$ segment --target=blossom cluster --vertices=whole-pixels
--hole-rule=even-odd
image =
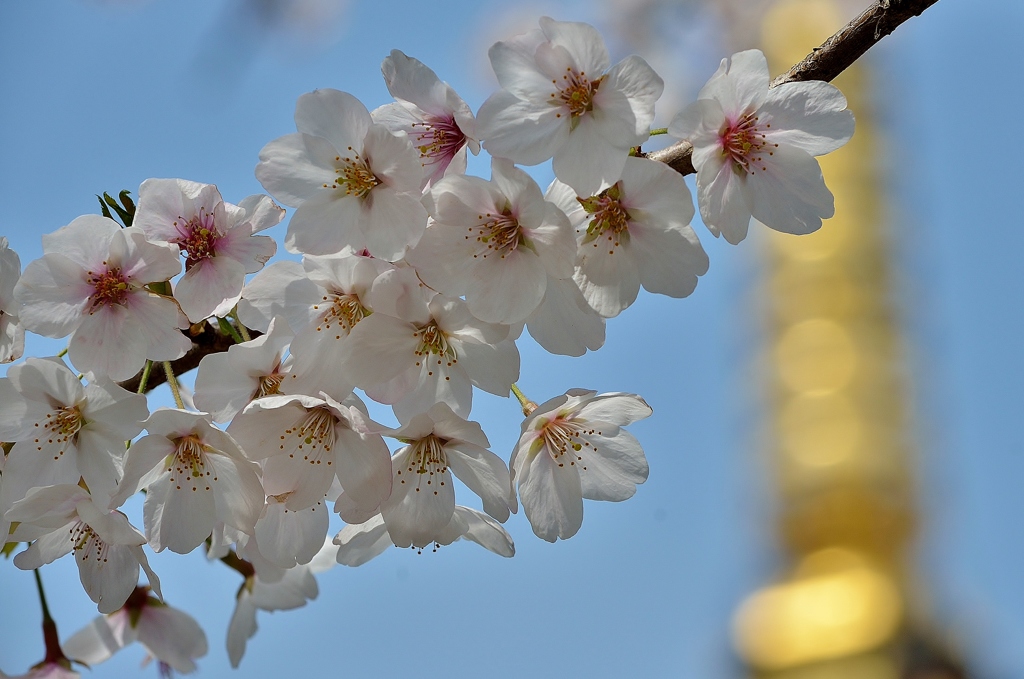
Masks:
[[[623,428],[652,414],[639,395],[573,389],[538,406],[519,392],[519,340],[524,329],[548,352],[575,357],[602,347],[606,322],[634,303],[641,289],[678,298],[691,294],[710,263],[690,222],[696,212],[685,180],[671,168],[643,156],[664,82],[636,55],[612,65],[600,35],[589,25],[542,19],[538,29],[491,47],[490,60],[501,87],[476,112],[427,66],[395,49],[383,62],[382,73],[395,102],[370,111],[349,93],[323,88],[298,98],[294,133],[267,143],[254,172],[268,193],[228,204],[215,186],[173,178],[145,180],[123,226],[108,216],[82,216],[43,239],[44,255],[21,271],[19,259],[0,238],[0,360],[13,361],[23,352],[23,330],[68,340],[67,356],[79,376],[59,358],[27,358],[0,379],[0,441],[7,442],[0,472],[0,536],[30,545],[13,559],[18,568],[34,569],[74,552],[84,588],[104,616],[64,644],[68,658],[94,664],[135,639],[166,666],[188,673],[207,646],[204,633],[187,615],[167,606],[142,546],[184,554],[201,547],[245,576],[228,634],[229,657],[236,666],[255,627],[255,611],[297,607],[316,596],[315,574],[335,563],[358,567],[392,545],[421,549],[466,539],[507,558],[515,549],[503,524],[521,505],[536,535],[551,542],[574,536],[583,524],[583,500],[628,500],[649,475],[641,444]],[[753,219],[790,234],[811,232],[834,210],[814,157],[848,141],[854,124],[840,91],[824,83],[795,83],[770,90],[764,55],[751,50],[729,58],[667,131],[693,143],[699,211],[711,232],[737,244]],[[206,323],[237,336],[237,344],[200,362],[189,409],[176,388],[177,408],[149,410],[145,396],[116,384],[184,356]],[[520,400],[526,420],[508,463],[496,454],[481,426],[470,419],[475,389]],[[274,200],[293,208],[283,246],[296,257],[269,264],[277,244],[261,232],[283,221],[286,212]],[[467,154],[485,149],[492,158],[490,179],[466,175]],[[360,394],[392,407],[398,427],[372,420]],[[544,191],[522,167],[550,161],[557,179]],[[120,509],[139,491],[145,492],[141,532]],[[457,503],[454,476],[478,499],[480,510]],[[347,525],[332,539],[328,534],[331,507]]]

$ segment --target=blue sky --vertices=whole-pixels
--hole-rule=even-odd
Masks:
[[[581,359],[554,358],[525,340],[521,388],[538,403],[571,387],[641,393],[654,408],[655,416],[632,427],[647,451],[652,476],[632,500],[621,504],[587,503],[583,528],[571,541],[550,545],[535,538],[522,514],[508,522],[518,553],[509,561],[462,542],[428,555],[397,549],[358,569],[338,567],[320,577],[320,597],[302,610],[262,616],[238,676],[272,677],[326,673],[360,676],[673,676],[714,679],[738,676],[727,637],[730,615],[744,595],[770,576],[775,565],[765,524],[770,506],[764,464],[754,446],[759,403],[747,389],[757,348],[751,289],[757,241],[730,248],[695,224],[712,266],[688,300],[647,296],[609,325],[606,347]],[[1020,264],[1024,235],[1018,204],[1024,137],[1015,130],[1024,102],[1020,73],[1024,71],[1024,7],[1013,0],[943,1],[890,37],[873,57],[880,120],[884,121],[897,277],[896,303],[906,319],[921,468],[922,543],[916,559],[944,628],[967,638],[966,652],[982,677],[1024,677],[1024,434],[1022,430],[1024,285]],[[225,3],[193,0],[110,3],[59,0],[0,4],[0,230],[27,263],[41,254],[40,236],[96,209],[95,193],[136,188],[147,177],[178,177],[217,184],[228,202],[263,191],[252,173],[260,147],[293,129],[296,97],[320,86],[351,91],[371,109],[390,100],[378,68],[392,47],[419,58],[455,87],[475,110],[491,91],[486,60],[488,41],[513,28],[495,20],[497,3],[459,1],[424,9],[408,3],[351,3],[326,44],[308,46],[229,18]],[[224,636],[240,577],[195,553],[153,556],[168,602],[195,615],[206,631],[212,651],[200,663],[200,676],[226,676]],[[17,674],[42,658],[32,575],[0,561],[0,670]],[[70,557],[42,570],[59,628],[65,637],[95,616]],[[473,409],[497,453],[507,458],[518,435],[520,416],[516,402],[479,394]],[[133,675],[144,653],[136,647],[86,674],[97,678]],[[584,3],[533,2],[538,11],[560,19],[591,20]],[[37,340],[29,348],[36,355],[56,353],[62,342]],[[720,53],[693,68],[702,83]],[[166,396],[153,394],[150,406],[167,404]],[[137,502],[128,513],[142,527]],[[486,161],[470,166],[486,176]],[[269,232],[282,240],[284,225]]]

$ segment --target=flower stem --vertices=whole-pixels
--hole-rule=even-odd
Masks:
[[[168,384],[170,386],[177,408],[181,409],[185,409],[184,403],[180,393],[180,389],[170,361],[164,361],[163,363],[164,369]]]
[[[47,602],[40,574],[38,569],[34,569],[33,572],[41,605],[43,618],[42,625],[46,653],[44,662],[57,662],[61,660],[67,661],[63,653],[59,643],[59,637],[55,623],[50,613]]]
[[[145,393],[147,384],[152,368],[153,362],[147,359],[141,376],[137,393],[141,394]]]
[[[63,358],[68,352],[68,348],[66,347],[58,353],[56,357],[59,358]]]
[[[226,318],[218,317],[218,325],[222,332],[229,335],[234,339],[236,343],[242,343],[244,340],[232,323],[229,322]]]
[[[235,571],[241,574],[244,578],[249,579],[255,575],[255,570],[251,563],[241,558],[232,550],[220,560]]]
[[[668,128],[655,128],[650,131],[650,136],[664,135],[668,134]]]
[[[529,416],[538,407],[537,404],[526,397],[514,382],[511,386],[511,390],[518,400],[522,408],[524,416]]]
[[[238,329],[245,341],[250,341],[251,337],[247,329],[244,324],[239,321],[238,324]]]

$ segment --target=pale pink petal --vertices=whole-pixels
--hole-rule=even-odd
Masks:
[[[769,135],[770,141],[793,146],[815,156],[826,154],[839,148],[849,141],[854,132],[854,115],[847,108],[846,98],[834,85],[820,81],[788,83],[770,90],[761,110],[765,121],[772,123],[772,131]]]
[[[518,98],[510,92],[502,90],[487,98],[477,115],[478,131],[484,147],[492,156],[508,158],[523,165],[535,165],[545,161],[565,145],[570,136],[569,122],[566,115],[558,108],[539,109],[535,104]]]
[[[329,513],[324,502],[320,501],[306,509],[295,511],[290,510],[282,503],[273,498],[269,498],[265,513],[256,524],[255,533],[260,553],[271,562],[283,568],[290,568],[296,565],[309,563],[323,544],[329,525]]]
[[[697,177],[698,193],[698,203],[704,223],[715,236],[722,234],[729,243],[738,244],[747,236],[751,214],[751,199],[744,185],[744,179],[734,171],[732,163],[719,160],[719,162],[706,162],[698,171]]]
[[[301,95],[297,101],[295,115],[296,129],[301,133],[322,137],[330,142],[337,151],[352,149],[357,153],[361,153],[363,149],[363,141],[372,123],[369,113],[364,105],[351,94],[328,88],[323,88]]]
[[[260,161],[255,170],[256,177],[266,190],[286,205],[296,207],[319,196],[330,195],[326,188],[331,185],[337,177],[335,166],[337,151],[327,140],[306,134],[294,133],[275,139],[264,146],[259,155]]]
[[[617,427],[612,431],[605,430],[602,436],[582,436],[591,442],[583,461],[578,464],[583,498],[607,501],[622,501],[635,495],[636,485],[644,483],[648,479],[649,471],[647,462],[639,442],[628,432]]]
[[[577,533],[582,524],[583,514],[582,492],[579,473],[575,466],[559,466],[543,448],[530,459],[523,462],[518,474],[520,500],[535,534],[539,537],[550,542],[555,542],[558,538],[568,539]]]
[[[100,613],[109,614],[121,608],[138,583],[139,571],[139,563],[127,545],[108,545],[103,559],[97,559],[96,551],[77,550],[75,554],[82,585],[89,597],[96,603]]]
[[[289,252],[322,255],[335,253],[348,246],[358,250],[365,247],[365,236],[359,225],[363,217],[363,205],[357,196],[338,195],[325,192],[302,203],[292,216],[285,238],[285,247]]]
[[[605,323],[603,318],[589,306],[575,282],[571,279],[560,280],[549,277],[544,299],[539,307],[526,321],[530,335],[547,351],[558,355],[581,356],[588,350],[595,351],[603,345],[605,338]]]
[[[232,308],[240,295],[246,273],[245,268],[238,260],[225,256],[216,256],[196,262],[177,283],[175,290],[175,296],[182,310],[193,324],[199,322],[209,317],[228,301],[228,310]]]
[[[461,519],[467,526],[460,537],[476,543],[494,553],[507,558],[514,556],[515,550],[512,538],[504,528],[492,518],[470,508],[457,506],[455,510],[455,516]]]
[[[205,634],[196,621],[184,612],[168,606],[161,607],[149,605],[144,608],[137,629],[138,641],[155,657],[182,674],[195,671],[196,665],[193,659],[206,655],[208,648]]]
[[[501,522],[507,521],[510,515],[508,476],[508,469],[499,457],[487,449],[468,443],[459,443],[446,446],[445,450],[449,468],[472,491],[482,498],[484,510],[491,516]]]
[[[831,217],[834,213],[834,200],[824,181],[818,162],[806,152],[793,146],[780,146],[769,159],[765,160],[764,169],[750,176],[748,182],[751,195],[751,210],[754,217],[771,228],[785,233],[800,234],[810,233],[819,229],[823,218]]]
[[[337,555],[337,563],[352,567],[360,566],[383,553],[386,549],[394,544],[387,530],[383,517],[378,514],[364,523],[353,525],[348,525],[339,532],[333,542],[340,546]]]

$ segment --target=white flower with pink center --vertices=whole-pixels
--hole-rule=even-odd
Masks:
[[[769,73],[766,58],[759,50],[747,50],[722,61],[720,67],[698,94],[698,99],[676,116],[669,127],[669,133],[694,144],[692,159],[697,172],[698,205],[705,225],[717,236],[721,234],[733,245],[745,239],[751,216],[767,226],[786,233],[807,234],[821,227],[822,219],[834,215],[834,199],[825,184],[818,162],[813,157],[834,151],[846,143],[854,132],[854,119],[840,90],[821,81],[791,82],[769,89]]]
[[[502,460],[489,450],[489,442],[479,424],[465,420],[454,413],[447,404],[438,403],[425,413],[418,415],[402,428],[388,432],[388,436],[396,438],[407,444],[392,455],[393,481],[391,496],[379,508],[387,531],[394,544],[400,547],[423,547],[434,542],[446,545],[456,538],[448,532],[456,509],[452,472],[482,499],[485,512],[500,522],[505,522],[516,505],[507,482],[507,468]]]
[[[435,403],[445,402],[459,415],[468,416],[471,408],[473,386],[500,396],[507,396],[511,385],[519,376],[520,357],[507,325],[487,323],[476,318],[463,300],[434,293],[429,301],[409,305],[408,314],[399,318],[380,310],[363,319],[352,332],[344,354],[344,370],[352,382],[376,401],[392,405],[400,422],[407,422],[414,415],[425,412]]]
[[[1,515],[16,502],[24,497],[31,488],[61,484],[76,484],[83,478],[98,502],[105,503],[114,492],[121,477],[125,442],[140,433],[148,413],[145,396],[131,393],[102,377],[85,385],[58,359],[30,358],[9,368],[8,377],[0,381],[0,440],[14,442],[3,468],[3,482],[0,486],[0,536],[7,536],[7,524]]]
[[[408,248],[418,241],[426,225],[426,214],[420,202],[423,172],[419,154],[405,134],[395,135],[384,126],[374,123],[364,105],[350,94],[330,89],[321,89],[301,96],[297,102],[295,117],[298,132],[270,142],[261,151],[255,175],[267,190],[285,204],[297,208],[290,221],[284,244],[289,251],[321,255],[336,253],[348,246],[358,251],[366,248],[373,256],[392,261],[400,259]]]
[[[439,292],[453,297],[464,296],[472,314],[485,322],[508,324],[523,322],[541,304],[549,275],[564,279],[572,276],[576,250],[572,229],[563,212],[547,201],[533,179],[506,159],[495,158],[492,162],[492,179],[488,181],[476,177],[457,175],[443,178],[425,196],[424,201],[433,220],[418,245],[407,257],[425,283]]]
[[[133,224],[142,229],[151,241],[174,243],[185,257],[185,273],[175,286],[175,297],[190,321],[199,322],[212,315],[225,316],[238,301],[246,274],[257,273],[276,251],[276,244],[270,237],[253,235],[283,220],[285,212],[267,196],[259,195],[249,196],[239,206],[224,202],[216,186],[178,179],[148,179],[140,186],[138,207]]]
[[[593,391],[574,389],[535,408],[523,423],[521,436],[513,452],[510,463],[512,484],[517,482],[524,510],[536,535],[550,542],[573,537],[583,523],[583,498],[610,501],[621,501],[633,496],[637,485],[647,480],[649,468],[639,441],[621,427],[652,415],[652,410],[643,399],[634,394],[612,393],[598,395]]]
[[[107,217],[88,215],[78,218],[54,233],[43,236],[44,256],[28,264],[14,291],[14,297],[21,304],[20,319],[26,329],[48,337],[60,338],[71,334],[68,352],[71,361],[80,371],[109,376],[114,381],[126,380],[137,373],[148,359],[156,361],[174,360],[184,355],[193,344],[179,329],[189,325],[175,301],[150,291],[145,285],[167,281],[181,271],[177,245],[151,243],[138,227],[123,228]]]
[[[133,527],[123,513],[106,509],[96,504],[88,492],[77,485],[62,484],[33,489],[5,513],[6,520],[20,524],[10,537],[13,542],[33,542],[28,548],[15,557],[14,565],[23,570],[36,569],[73,551],[78,566],[82,585],[101,613],[112,613],[122,607],[138,583],[140,565],[145,572],[153,589],[159,594],[159,580],[149,567],[148,560],[141,546],[146,542],[146,538]]]
[[[481,147],[475,136],[475,120],[469,107],[447,83],[441,81],[430,67],[396,49],[382,62],[382,72],[389,91],[397,102],[385,105],[372,112],[373,120],[393,131],[406,133],[419,154],[425,173],[424,182],[433,183],[443,177],[450,165],[454,171],[461,173],[466,169],[466,147],[476,155]]]
[[[277,497],[289,511],[295,512],[310,508],[325,499],[337,478],[351,503],[346,505],[341,517],[348,522],[361,522],[378,512],[380,504],[391,492],[389,453],[383,438],[375,431],[381,428],[370,420],[361,401],[352,394],[341,404],[322,392],[320,398],[308,396],[270,396],[255,401],[234,419],[228,430],[239,441],[249,458],[262,461],[264,487],[268,495]]]
[[[258,466],[248,459],[231,436],[213,426],[207,414],[163,408],[153,413],[145,423],[148,434],[132,445],[126,456],[124,475],[114,501],[118,505],[143,488],[147,489],[144,507],[144,524],[149,543],[156,552],[166,549],[183,554],[188,553],[207,539],[219,522],[250,535],[263,508],[265,495],[260,479]]]
[[[555,175],[582,195],[593,195],[617,182],[630,149],[648,140],[656,102],[665,87],[662,80],[641,57],[630,56],[609,69],[610,59],[602,38],[592,26],[583,23],[561,22],[545,17],[540,19],[540,29],[493,45],[488,54],[502,90],[491,96],[478,111],[478,132],[488,153],[527,165],[536,165],[552,157]]]
[[[556,180],[548,190],[548,197],[566,213],[578,233],[579,251],[576,267],[576,280],[589,304],[604,317],[614,317],[634,302],[642,285],[648,291],[678,298],[687,296],[695,289],[698,277],[707,272],[709,261],[689,223],[695,211],[683,177],[664,164],[641,158],[628,158],[621,180],[596,196],[578,197],[572,189]]]

